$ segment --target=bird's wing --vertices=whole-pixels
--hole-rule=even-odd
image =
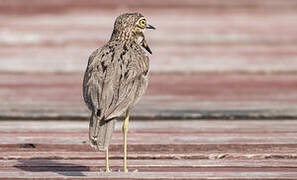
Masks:
[[[134,101],[139,89],[143,84],[140,79],[140,75],[148,72],[148,57],[133,49],[121,48],[118,49],[126,49],[126,51],[117,51],[115,48],[112,52],[108,47],[103,47],[103,49],[95,51],[90,57],[84,80],[84,98],[90,109],[96,112],[98,116],[103,117],[107,120],[121,115]]]
[[[109,59],[111,59],[112,53],[107,51],[109,50],[105,47],[102,48],[97,50],[93,52],[89,58],[88,64],[84,77],[83,87],[83,91],[84,99],[90,110],[94,112],[94,110],[95,112],[100,118],[102,113],[101,112],[97,112],[97,110],[101,110],[104,106],[105,99],[109,89],[110,89],[109,84],[110,75],[109,75],[107,67],[109,66]]]
[[[87,68],[84,76],[83,87],[83,93],[84,99],[88,107],[92,112],[90,120],[89,129],[89,137],[91,145],[95,147],[99,150],[105,150],[109,145],[112,135],[116,119],[106,121],[106,112],[114,98],[113,81],[113,67],[111,64],[114,54],[110,46],[105,46],[93,52],[89,59]]]
[[[135,50],[123,46],[110,48],[112,46],[105,46],[102,48],[97,50],[90,56],[87,69],[85,73],[83,88],[84,99],[89,108],[92,112],[92,115],[90,123],[90,139],[93,145],[96,145],[100,149],[104,149],[108,146],[111,136],[111,132],[114,125],[113,119],[119,116],[126,111],[129,106],[134,103],[139,93],[138,91],[143,84],[141,81],[140,75],[148,71],[148,61],[147,57]]]
[[[140,92],[147,87],[147,82],[143,82],[143,76],[147,76],[149,68],[148,59],[143,50],[137,45],[136,47],[130,48],[124,53],[120,53],[118,59],[116,54],[114,58],[117,58],[119,66],[117,69],[118,75],[117,74],[118,80],[118,85],[116,89],[117,93],[117,97],[114,100],[114,102],[107,111],[107,116],[110,118],[118,117],[126,111],[128,107],[135,104],[135,101],[144,93]],[[122,49],[126,49],[125,47]]]

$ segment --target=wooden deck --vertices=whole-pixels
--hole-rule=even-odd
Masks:
[[[99,171],[104,168],[104,153],[96,152],[90,148],[88,141],[88,124],[86,120],[89,114],[82,101],[81,92],[81,74],[23,73],[1,73],[0,80],[1,119],[0,124],[0,179],[66,179],[108,179],[252,179],[297,179],[297,123],[296,119],[297,99],[297,76],[293,74],[278,75],[244,74],[152,74],[148,92],[132,113],[132,117],[129,134],[128,161],[131,170],[138,169],[138,173],[126,173],[120,172],[122,163],[122,145],[121,122],[118,122],[110,150],[111,165],[113,172],[109,174]]]
[[[150,23],[157,27],[157,31],[146,31],[146,38],[153,52],[151,59],[152,72],[177,72],[181,73],[188,72],[209,72],[282,73],[296,73],[297,65],[296,53],[297,39],[297,1],[291,0],[192,0],[185,1],[169,0],[131,0],[127,1],[111,0],[52,0],[48,2],[36,0],[0,0],[0,22],[1,26],[0,33],[0,71],[23,72],[84,72],[87,60],[92,51],[101,46],[110,38],[115,18],[121,13],[138,11],[144,14]]]
[[[120,130],[121,122],[118,122],[110,150],[111,167],[113,172],[108,174],[99,170],[104,170],[104,153],[95,151],[89,147],[87,133],[88,125],[87,121],[0,121],[0,179],[23,179],[27,178],[44,179],[107,179],[217,179],[297,179],[297,121],[285,120],[262,121],[236,120],[229,121],[215,120],[182,120],[176,121],[168,120],[142,121],[132,120],[128,137],[128,164],[131,172],[137,168],[138,172],[121,173],[122,167],[122,136]]]
[[[282,118],[293,119],[297,119],[297,75],[293,74],[272,74],[268,75],[258,74],[151,74],[148,91],[133,110],[132,116],[141,119],[151,120],[154,119],[261,119],[277,119]],[[49,119],[53,120],[58,119],[65,119],[88,120],[90,113],[83,102],[82,93],[82,80],[83,74],[79,73],[69,74],[37,73],[0,73],[0,119],[4,120],[9,119]]]
[[[131,0],[127,1],[113,0],[0,0],[0,171],[0,179],[163,179],[210,179],[233,180],[237,179],[262,180],[297,179],[297,74],[297,0],[191,0],[186,1],[168,0]],[[128,140],[128,164],[131,171],[138,169],[136,173],[120,173],[122,162],[122,147],[121,122],[118,122],[110,150],[111,167],[114,171],[109,174],[99,171],[104,168],[104,153],[94,151],[88,144],[88,120],[89,113],[83,102],[81,92],[82,74],[86,66],[88,57],[93,50],[101,46],[109,39],[115,17],[124,12],[142,12],[151,24],[157,27],[156,31],[146,33],[148,42],[153,52],[151,59],[151,73],[148,91],[133,111]]]

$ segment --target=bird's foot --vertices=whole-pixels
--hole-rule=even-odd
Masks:
[[[124,168],[124,172],[127,173],[128,171],[128,169],[126,168]]]

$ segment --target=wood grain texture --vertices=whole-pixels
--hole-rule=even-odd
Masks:
[[[99,171],[104,169],[104,152],[96,152],[89,146],[87,133],[88,123],[84,121],[13,121],[0,121],[0,179],[20,179],[24,178],[49,179],[103,179],[107,178],[114,179],[241,179],[295,179],[297,170],[296,136],[297,128],[295,121],[276,120],[270,121],[237,121],[207,120],[177,121],[131,121],[131,130],[128,136],[128,165],[132,171],[138,168],[138,172],[125,174],[121,172],[122,168],[122,146],[120,142],[122,137],[120,132],[121,122],[117,124],[115,136],[110,147],[110,165],[113,171],[110,175]],[[15,127],[18,127],[16,132]]]
[[[93,50],[107,42],[110,36],[115,18],[121,13],[138,11],[147,17],[147,21],[158,28],[155,32],[146,32],[146,38],[153,52],[151,58],[152,72],[200,72],[205,73],[209,72],[282,73],[296,73],[297,67],[296,51],[297,35],[296,29],[297,13],[296,9],[297,3],[293,0],[265,0],[260,1],[254,0],[224,0],[174,1],[170,0],[160,1],[153,0],[129,1],[104,1],[86,0],[70,1],[66,0],[43,2],[36,0],[19,1],[15,0],[6,1],[0,0],[0,23],[4,28],[0,28],[0,71],[19,72],[83,72],[86,66],[88,57]]]
[[[182,180],[186,179],[255,180],[273,180],[286,179],[295,180],[297,176],[297,93],[297,61],[296,57],[297,33],[297,0],[190,0],[186,1],[172,0],[157,1],[155,0],[103,1],[91,0],[53,0],[49,1],[31,0],[0,0],[0,165],[0,180],[13,179],[143,179]],[[154,54],[151,56],[152,74],[148,91],[133,113],[128,139],[128,165],[132,171],[138,169],[137,173],[128,173],[118,172],[122,167],[122,146],[121,121],[117,122],[115,134],[110,149],[110,164],[113,171],[110,175],[99,171],[104,169],[104,153],[95,152],[88,144],[88,121],[77,121],[88,119],[89,113],[83,103],[81,91],[82,73],[87,64],[87,58],[93,50],[107,42],[116,16],[127,11],[131,12],[139,11],[147,17],[148,22],[158,28],[154,33],[146,32],[147,40]]]
[[[293,118],[297,118],[297,76],[292,74],[272,74],[268,75],[258,74],[152,74],[149,78],[150,81],[147,92],[139,103],[131,113],[131,116],[140,119],[195,119],[199,118],[204,119],[264,119]],[[1,102],[0,106],[1,110],[0,114],[0,118],[27,119],[33,118],[40,119],[89,119],[89,112],[84,104],[82,96],[82,74],[24,73],[0,73],[0,98]]]

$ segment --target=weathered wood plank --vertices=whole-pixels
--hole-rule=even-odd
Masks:
[[[213,145],[212,148],[203,147],[198,147],[195,149],[191,149],[184,147],[175,147],[171,146],[170,151],[163,147],[162,150],[158,151],[155,149],[152,151],[147,150],[149,147],[144,152],[144,148],[138,146],[131,148],[131,144],[128,148],[129,153],[128,156],[129,159],[256,159],[274,159],[276,160],[281,159],[285,159],[292,160],[297,159],[296,147],[289,147],[282,145],[281,147],[273,145],[269,147],[275,147],[275,149],[267,147],[265,148],[257,147],[238,147],[234,145],[228,146],[223,148],[218,145]],[[58,148],[56,150],[52,147],[45,150],[36,149],[36,151],[32,150],[19,150],[16,148],[11,148],[4,150],[0,153],[0,160],[19,160],[42,159],[61,159],[65,160],[82,159],[105,159],[105,154],[101,152],[95,152],[91,150],[87,151],[85,149],[74,147],[70,149],[72,147],[65,148],[62,150]],[[123,158],[122,147],[117,147],[111,146],[110,159],[119,159]],[[171,149],[176,148],[175,152]],[[249,148],[249,150],[241,150]],[[219,147],[216,150],[215,147]]]
[[[297,6],[297,2],[290,0],[265,0],[261,1],[253,0],[243,0],[239,1],[235,0],[229,0],[223,2],[219,0],[192,0],[185,2],[187,3],[176,0],[168,0],[160,1],[154,0],[150,1],[146,0],[132,0],[125,2],[118,0],[111,1],[105,0],[100,1],[92,0],[79,0],[68,2],[70,1],[62,0],[59,1],[55,0],[47,2],[41,2],[37,0],[29,0],[28,3],[16,0],[12,0],[8,2],[4,0],[1,0],[0,6],[2,13],[20,13],[24,14],[47,13],[60,13],[66,10],[69,11],[74,11],[78,9],[90,10],[91,9],[110,9],[122,7],[131,8],[193,8],[193,7],[201,9],[219,9],[223,8],[228,9],[232,8],[241,9],[273,9],[278,10],[287,9],[291,9]],[[32,4],[31,6],[27,4]]]
[[[5,27],[0,30],[0,52],[1,56],[0,71],[21,72],[83,72],[86,65],[89,54],[109,39],[115,17],[126,11],[140,11],[147,17],[149,21],[157,27],[157,32],[147,32],[149,42],[154,53],[151,59],[152,72],[245,72],[249,73],[260,72],[296,72],[297,65],[296,52],[297,35],[296,30],[296,2],[292,0],[275,0],[255,1],[243,0],[239,1],[233,0],[224,1],[216,0],[189,1],[185,2],[173,1],[150,1],[146,0],[125,2],[117,1],[96,1],[92,0],[86,1],[80,0],[71,2],[66,0],[46,2],[41,2],[37,0],[31,0],[24,2],[16,0],[7,1],[0,0],[0,24]],[[15,17],[14,14],[22,14]]]
[[[191,145],[210,144],[271,144],[273,141],[273,144],[297,144],[297,133],[281,133],[249,134],[235,134],[222,133],[214,135],[211,133],[190,133],[184,134],[180,133],[174,134],[166,134],[166,132],[161,134],[153,133],[129,133],[128,138],[129,144],[143,144],[141,145],[160,144],[167,145],[169,144],[174,145],[193,144]],[[87,133],[83,133],[80,137],[66,136],[61,135],[60,137],[40,137],[35,135],[23,136],[19,134],[21,136],[0,136],[0,145],[5,144],[22,144],[26,143],[41,144],[69,144],[67,145],[76,144],[86,144],[88,139]],[[122,133],[115,133],[113,137],[112,144],[122,144]],[[142,140],[146,140],[142,142]]]
[[[178,133],[196,133],[200,134],[207,133],[213,133],[214,135],[222,133],[239,134],[244,133],[248,134],[282,133],[297,133],[297,121],[282,119],[265,121],[267,120],[211,120],[213,119],[205,120],[189,120],[185,121],[179,120],[169,120],[161,121],[163,120],[140,121],[136,119],[132,119],[129,124],[129,132],[142,133]],[[42,137],[42,132],[45,135],[65,135],[69,134],[73,135],[88,132],[88,121],[58,120],[43,121],[29,120],[24,120],[21,119],[17,120],[0,120],[0,133],[7,134],[13,133],[27,135],[36,133]],[[120,133],[122,124],[120,120],[116,125],[115,132]]]
[[[232,172],[235,168],[237,172],[271,172],[275,171],[280,172],[297,172],[296,160],[292,161],[284,160],[276,160],[278,161],[270,160],[250,160],[246,161],[240,160],[233,161],[225,160],[159,160],[129,160],[129,166],[130,170],[136,169],[140,172]],[[0,163],[0,171],[4,172],[11,171],[46,172],[44,171],[57,172],[65,172],[74,171],[78,172],[83,171],[99,171],[104,169],[104,160],[20,160],[16,161],[12,160],[2,160]],[[110,163],[111,167],[114,172],[122,171],[122,160],[111,160]]]
[[[225,179],[223,180],[230,179],[252,179],[271,180],[288,179],[292,179],[292,180],[296,178],[297,174],[296,172],[142,172],[134,173],[132,172],[128,173],[116,172],[108,174],[103,172],[75,171],[59,172],[61,171],[53,172],[21,172],[8,171],[0,173],[0,179],[24,179],[26,178],[43,179],[46,177],[48,179],[68,178],[66,179],[85,179],[83,178],[92,179],[152,179],[161,180],[174,179]]]
[[[128,159],[130,170],[138,169],[140,172],[124,174],[117,171],[122,169],[122,146],[120,142],[121,134],[118,127],[116,128],[115,141],[110,147],[110,165],[114,171],[110,174],[98,172],[104,169],[104,152],[96,152],[82,139],[87,139],[87,122],[82,121],[0,121],[0,142],[11,142],[11,144],[0,144],[0,179],[38,178],[55,179],[79,179],[83,178],[92,179],[98,178],[105,179],[204,179],[295,179],[297,170],[296,137],[296,121],[285,121],[281,120],[267,121],[220,121],[216,120],[208,121],[199,121],[131,121],[131,127],[133,131],[129,134],[130,142],[128,148]],[[27,138],[31,140],[29,144],[24,144]],[[196,142],[199,136],[201,142]],[[20,144],[13,144],[13,140]],[[219,142],[213,139],[221,139]],[[232,138],[237,140],[232,142]]]
[[[210,119],[214,118],[218,119],[223,118],[227,119],[238,118],[253,119],[271,118],[275,119],[280,118],[297,118],[297,96],[296,91],[297,79],[297,75],[267,75],[213,74],[209,75],[195,74],[182,75],[180,74],[155,74],[150,77],[150,82],[147,94],[142,99],[131,114],[143,119],[173,118],[177,119],[188,118],[201,118]],[[88,119],[90,114],[87,109],[83,101],[81,89],[82,74],[5,74],[0,75],[0,92],[1,108],[0,117],[5,118],[40,118],[63,119],[67,118],[72,119]]]
[[[143,159],[135,160],[130,159],[129,162],[129,166],[137,168],[138,167],[190,167],[194,168],[221,167],[232,167],[236,168],[238,167],[245,168],[243,167],[250,168],[270,168],[268,167],[275,168],[277,167],[282,168],[297,168],[297,159],[293,160],[282,160],[284,159],[276,160],[219,160],[221,159],[213,160],[186,160],[188,161],[180,160],[165,160],[167,159],[162,160],[158,159],[150,160]],[[19,167],[64,167],[87,166],[104,166],[104,160],[59,160],[41,159],[35,160],[0,160],[0,168]],[[111,159],[110,162],[111,166],[121,166],[123,160],[117,160]]]

